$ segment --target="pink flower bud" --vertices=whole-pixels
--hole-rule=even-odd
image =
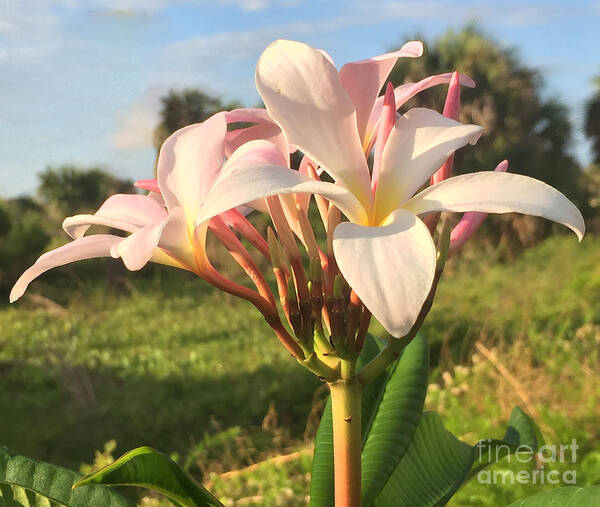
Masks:
[[[460,112],[460,82],[458,73],[454,72],[450,81],[446,99],[443,111],[444,116],[458,121]],[[452,154],[437,172],[431,177],[431,185],[438,183],[450,177],[452,173],[454,154]]]
[[[391,82],[388,82],[386,89],[380,123],[379,124],[377,137],[375,145],[374,156],[373,169],[371,185],[373,193],[375,195],[380,170],[383,151],[390,134],[396,122],[396,108],[394,88]]]
[[[160,193],[160,188],[159,190],[157,179],[149,179],[145,180],[139,180],[134,182],[134,187],[139,188],[153,192]]]

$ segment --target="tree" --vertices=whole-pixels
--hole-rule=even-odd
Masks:
[[[97,167],[85,168],[80,168],[70,165],[64,165],[56,168],[49,167],[39,175],[40,183],[38,190],[38,194],[51,213],[53,212],[62,217],[80,212],[95,211],[107,197],[115,193],[130,193],[133,189],[130,181],[120,179]]]
[[[592,142],[593,163],[600,165],[600,76],[594,80],[595,92],[591,98],[587,102],[585,108],[585,124],[584,126],[585,134]]]
[[[170,90],[167,95],[161,98],[162,107],[160,113],[161,120],[155,129],[154,136],[154,144],[158,151],[162,144],[170,134],[183,127],[195,123],[202,122],[217,112],[241,107],[239,103],[235,102],[229,103],[223,103],[221,99],[207,94],[202,91],[194,89],[185,89],[181,91]]]
[[[8,294],[11,286],[22,272],[35,261],[48,245],[50,237],[44,226],[45,216],[41,207],[35,204],[33,200],[26,198],[18,198],[0,202],[0,260],[0,299],[3,303],[8,301]]]
[[[486,35],[477,26],[469,25],[459,31],[449,30],[437,40],[426,42],[424,57],[416,59],[400,59],[390,78],[395,85],[422,79],[426,76],[456,70],[473,78],[477,85],[474,89],[462,87],[460,121],[479,124],[486,129],[476,148],[462,150],[457,154],[454,170],[456,174],[493,169],[502,159],[509,159],[510,171],[538,178],[559,189],[582,209],[587,209],[588,196],[580,166],[572,154],[573,136],[567,108],[556,99],[541,97],[544,81],[540,72],[523,64],[514,49],[507,49]],[[548,232],[549,224],[535,219],[512,216],[494,218],[493,223],[502,225],[503,237],[512,228],[512,237],[503,239],[524,243],[531,234],[533,225],[538,232],[532,236],[539,238]],[[447,88],[439,86],[423,92],[409,102],[406,107],[431,107],[441,112]]]

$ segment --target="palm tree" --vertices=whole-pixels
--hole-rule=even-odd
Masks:
[[[595,93],[587,102],[585,106],[585,134],[592,142],[593,163],[600,164],[600,76],[594,80],[595,89]]]
[[[525,174],[542,180],[556,187],[582,207],[587,206],[588,192],[582,181],[582,169],[572,154],[573,136],[567,108],[556,99],[546,99],[540,95],[545,82],[540,72],[523,64],[513,48],[504,48],[474,25],[468,25],[460,31],[450,30],[434,41],[425,42],[425,53],[421,59],[400,59],[391,76],[395,85],[418,80],[426,76],[456,70],[473,78],[478,87],[471,89],[463,87],[461,94],[461,121],[479,124],[485,128],[485,133],[474,149],[461,150],[456,159],[454,173],[461,173],[493,169],[502,159],[510,159],[510,171]],[[496,231],[492,235],[494,245],[500,240],[496,234],[499,225],[503,240],[513,245],[506,251],[515,251],[515,247],[531,236],[531,226],[536,228],[540,239],[547,231],[548,225],[534,219],[512,216],[492,218]],[[423,92],[409,102],[406,107],[429,107],[442,110],[447,87],[439,86]]]
[[[223,110],[234,109],[242,106],[237,102],[227,103],[223,103],[221,99],[207,94],[201,90],[193,89],[185,89],[181,91],[170,90],[167,95],[161,98],[162,107],[160,113],[161,120],[155,129],[154,136],[154,145],[158,150],[166,138],[175,131],[185,126],[203,121],[217,112]]]

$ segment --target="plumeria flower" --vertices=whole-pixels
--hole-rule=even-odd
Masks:
[[[184,127],[170,136],[161,147],[158,163],[157,180],[145,180],[135,185],[150,191],[148,195],[124,194],[113,195],[93,214],[82,214],[66,218],[62,227],[74,241],[42,255],[18,280],[10,293],[11,303],[21,297],[31,281],[49,269],[79,260],[101,257],[121,258],[128,269],[139,270],[150,261],[191,271],[222,289],[251,300],[265,312],[273,312],[274,303],[265,283],[260,295],[221,276],[212,266],[206,254],[205,245],[207,231],[209,227],[243,258],[247,268],[250,261],[238,244],[230,228],[237,230],[265,255],[269,256],[267,243],[238,210],[229,210],[220,217],[198,228],[193,225],[201,203],[209,190],[222,175],[244,164],[273,163],[285,165],[289,157],[286,139],[279,129],[273,130],[273,124],[263,110],[248,109],[216,114],[205,122]],[[249,153],[240,137],[250,138],[254,135],[267,137],[271,150]],[[252,122],[261,127],[260,131],[227,132],[227,124],[237,122]],[[102,234],[84,235],[92,225],[107,227],[121,231],[128,235]]]
[[[570,227],[580,239],[585,231],[581,213],[565,196],[545,183],[525,176],[500,172],[480,172],[449,178],[419,191],[454,151],[469,143],[474,144],[483,132],[477,125],[465,125],[428,109],[416,108],[401,116],[397,115],[396,91],[389,86],[384,97],[377,96],[397,58],[403,56],[402,51],[344,66],[339,73],[328,54],[298,42],[279,40],[268,47],[259,59],[256,71],[256,84],[269,116],[283,131],[288,141],[334,179],[335,183],[317,181],[281,165],[248,165],[230,173],[214,185],[199,210],[195,224],[200,225],[221,213],[246,203],[278,194],[309,192],[323,196],[338,207],[348,220],[337,225],[333,235],[335,259],[343,276],[365,305],[393,337],[401,337],[411,329],[432,286],[436,263],[436,251],[430,232],[420,218],[431,213],[444,212],[524,213],[547,218]],[[368,163],[371,147],[375,147],[372,172]],[[254,147],[269,151],[268,142]],[[412,56],[419,56],[419,47],[415,43]]]

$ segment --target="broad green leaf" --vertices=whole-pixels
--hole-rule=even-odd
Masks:
[[[412,507],[418,505],[423,507],[437,505],[454,487],[457,482],[461,482],[471,467],[473,460],[473,447],[459,440],[446,429],[439,415],[433,412],[423,413],[410,445],[396,469],[376,500],[375,505],[383,507]]]
[[[0,449],[0,505],[31,507],[65,506],[70,507],[86,507],[99,505],[109,507],[130,507],[134,505],[113,489],[98,485],[82,490],[72,490],[73,484],[83,476],[77,472],[22,456],[13,454],[4,449]]]
[[[520,407],[516,406],[512,410],[507,429],[505,434],[502,440],[493,439],[481,440],[475,446],[474,462],[471,470],[468,475],[468,479],[472,477],[485,467],[496,462],[514,452],[521,447],[521,451],[530,450],[534,452],[544,443],[542,435],[537,425]]]
[[[148,447],[140,447],[125,454],[109,465],[84,477],[73,486],[84,491],[91,484],[104,484],[142,487],[160,492],[176,504],[186,507],[223,507],[218,499],[196,482],[172,460],[165,454]]]
[[[362,417],[369,425],[362,453],[362,488],[363,504],[367,506],[372,505],[403,457],[411,442],[414,433],[419,423],[423,408],[427,387],[429,360],[427,341],[419,334],[404,350],[400,359],[392,370],[379,403],[374,406],[369,419]]]
[[[333,431],[332,420],[331,399],[328,398],[317,432],[314,445],[313,461],[311,473],[310,498],[310,503],[311,507],[325,507],[333,505],[334,470],[333,457]]]
[[[330,399],[328,399],[316,436],[311,477],[310,502],[311,507],[331,507],[334,502],[334,477],[332,416]],[[387,378],[387,373],[385,372],[367,385],[362,394],[362,423],[363,438],[368,425],[363,422],[370,419],[370,414],[374,411],[374,407],[379,403]],[[372,336],[368,336],[358,361],[359,368],[376,356],[379,350],[376,340]]]
[[[545,492],[539,493],[527,498],[519,500],[509,505],[508,507],[595,507],[599,505],[600,497],[600,485],[585,487],[566,486]]]
[[[537,426],[518,406],[512,410],[508,428],[503,439],[484,439],[474,446],[464,443],[446,430],[438,414],[431,412],[424,413],[407,451],[375,502],[376,506],[403,506],[417,505],[424,506],[445,505],[462,484],[484,467],[494,463],[523,446],[536,452],[542,439]]]

